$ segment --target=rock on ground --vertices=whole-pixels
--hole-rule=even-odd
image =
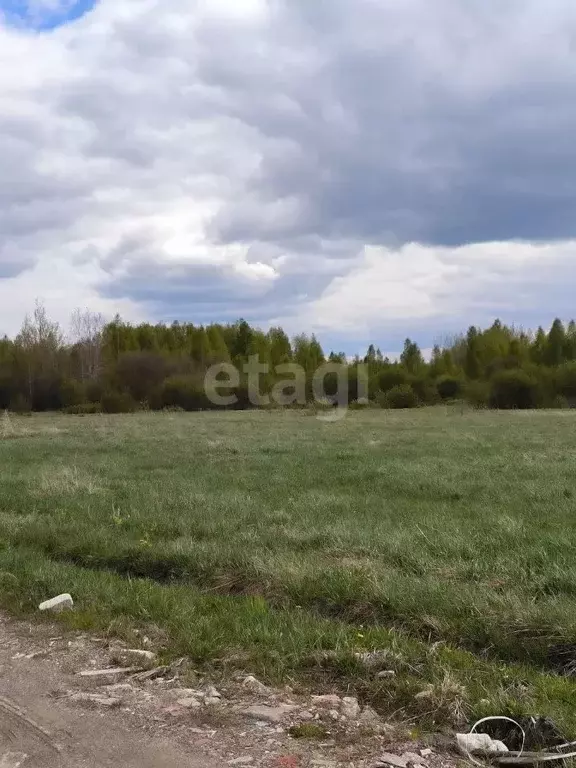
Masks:
[[[73,600],[70,594],[63,594],[41,603],[39,606],[39,610],[43,612],[51,612],[58,613],[67,610],[72,610],[74,606]]]

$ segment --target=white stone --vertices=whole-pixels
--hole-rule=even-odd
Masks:
[[[289,714],[298,708],[292,705],[281,705],[277,707],[261,706],[253,706],[243,711],[242,714],[247,717],[264,722],[279,724]]]
[[[353,697],[345,697],[342,701],[340,709],[342,715],[347,718],[352,719],[357,719],[360,714],[360,706],[357,699]]]
[[[68,610],[72,610],[74,606],[73,600],[70,594],[63,594],[41,603],[39,606],[39,610],[43,612],[50,611],[50,612],[59,613]]]
[[[116,697],[104,696],[96,694],[84,693],[76,693],[71,697],[72,701],[79,703],[91,703],[100,706],[110,708],[115,708],[121,706],[121,699]]]
[[[270,690],[254,676],[250,675],[245,678],[243,682],[243,687],[252,692],[257,693],[266,693]]]
[[[210,696],[206,695],[204,698],[204,704],[207,706],[218,706],[222,704],[222,700],[221,696],[215,697],[217,696]]]
[[[400,756],[394,755],[390,753],[384,753],[378,760],[377,765],[376,763],[377,768],[380,766],[391,766],[394,768],[407,768],[408,760],[404,756]]]
[[[377,712],[370,706],[365,706],[361,714],[359,719],[362,724],[368,726],[374,726],[380,724],[381,720]]]
[[[492,739],[488,734],[479,733],[465,734],[456,733],[457,743],[459,748],[463,754],[484,754],[505,753],[509,751],[505,744],[501,741]]]
[[[320,695],[312,697],[312,701],[315,705],[320,706],[324,706],[332,708],[339,708],[341,704],[341,699],[338,695],[332,694],[327,695]]]
[[[431,756],[433,754],[433,750],[431,748],[427,748],[425,749],[421,749],[420,752],[420,756],[424,758]]]
[[[186,688],[175,688],[166,692],[171,698],[182,699],[187,698],[191,698],[204,699],[204,693],[198,690]]]
[[[205,692],[206,697],[213,698],[222,698],[221,694],[218,691],[215,687],[211,686],[209,686],[206,690],[206,694]]]
[[[177,699],[177,704],[182,707],[188,709],[196,709],[201,707],[201,704],[199,700],[193,697]]]
[[[119,683],[105,686],[105,690],[109,693],[133,693],[134,691],[133,686],[127,683]]]
[[[116,683],[120,682],[123,677],[132,672],[137,671],[133,668],[109,668],[111,669],[89,670],[81,671],[78,675],[83,681],[91,683],[95,685],[103,685]]]
[[[248,765],[254,762],[254,758],[249,756],[242,756],[244,757],[239,757],[228,762],[228,765],[232,766],[241,765]]]
[[[28,758],[28,754],[17,752],[7,752],[0,756],[0,768],[20,768],[23,764]]]

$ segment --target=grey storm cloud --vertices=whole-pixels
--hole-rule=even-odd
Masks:
[[[464,251],[457,246],[497,241],[559,243],[575,238],[576,162],[572,147],[576,116],[576,6],[567,0],[504,0],[498,3],[449,0],[211,0],[101,0],[86,17],[44,35],[0,27],[0,291],[18,272],[32,275],[25,290],[33,290],[35,271],[60,258],[91,277],[88,293],[106,309],[122,304],[137,315],[214,318],[242,315],[266,323],[280,319],[329,325],[328,306],[356,304],[359,312],[346,312],[353,326],[365,307],[363,269],[383,282],[383,316],[392,324],[388,304],[406,318],[415,300],[414,326],[426,314],[451,327],[464,314],[459,296],[472,294],[472,306],[512,313],[491,249]],[[525,284],[536,265],[514,253],[504,279],[517,286],[518,308],[526,317]],[[572,274],[573,246],[535,252],[565,281]],[[394,287],[401,260],[410,257],[406,294]],[[569,301],[550,277],[550,296]],[[429,251],[403,249],[412,242]],[[495,301],[483,301],[487,289]]]

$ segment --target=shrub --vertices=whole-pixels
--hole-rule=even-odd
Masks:
[[[101,404],[102,412],[110,414],[131,413],[136,411],[137,407],[135,402],[129,394],[115,391],[108,391],[102,394]]]
[[[524,371],[520,369],[503,370],[494,375],[491,381],[489,402],[491,407],[503,409],[530,409],[538,406],[538,387],[537,382]]]
[[[557,391],[571,402],[576,401],[576,362],[569,362],[559,367],[557,371]]]
[[[412,388],[420,404],[426,404],[430,405],[437,404],[440,400],[440,398],[436,387],[433,382],[425,378],[419,377],[410,377],[409,384]]]
[[[383,392],[389,391],[397,387],[401,387],[409,383],[407,373],[402,367],[390,365],[379,374],[378,381],[379,389]]]
[[[167,364],[164,356],[151,352],[129,352],[124,354],[119,358],[116,368],[116,380],[120,389],[128,391],[133,399],[137,401],[147,400],[152,392],[160,386],[164,380],[167,372]]]
[[[410,385],[405,384],[393,387],[392,389],[385,393],[385,407],[396,409],[404,409],[415,408],[419,406],[419,400],[416,394]]]
[[[457,377],[449,375],[444,375],[439,378],[436,383],[436,387],[438,394],[442,400],[452,400],[460,398],[463,393],[463,381]]]
[[[63,408],[63,412],[70,415],[88,415],[93,414],[102,413],[103,409],[101,403],[89,403],[91,402],[75,405],[69,406],[64,409]]]
[[[487,408],[488,406],[490,395],[490,387],[486,382],[478,381],[469,381],[464,388],[464,394],[465,398],[473,408],[480,409]]]
[[[211,409],[215,407],[208,398],[204,389],[203,385],[199,384],[196,379],[186,376],[175,376],[166,380],[163,385],[161,399],[163,408],[169,408],[178,407],[186,411],[195,411],[207,409]]]
[[[78,406],[86,402],[86,392],[84,387],[81,382],[75,380],[67,379],[62,381],[60,386],[61,404],[62,408]]]
[[[30,403],[27,399],[22,393],[17,393],[13,398],[10,403],[10,410],[16,413],[31,413],[31,407]]]
[[[86,401],[90,403],[100,403],[103,395],[104,389],[100,381],[93,380],[88,382],[85,386],[86,394]]]
[[[69,404],[64,402],[63,395],[63,387],[64,381],[58,373],[54,372],[47,372],[36,377],[33,381],[31,407],[33,411],[55,411],[60,410],[63,406]]]

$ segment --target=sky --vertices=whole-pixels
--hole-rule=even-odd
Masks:
[[[37,298],[64,327],[76,306],[135,321],[233,321],[241,316],[264,328],[281,323],[292,333],[314,331],[326,346],[350,353],[360,352],[372,341],[393,353],[409,335],[425,348],[473,324],[488,325],[496,318],[529,328],[576,315],[576,4],[571,0],[217,0],[0,0],[0,333],[15,334]]]

